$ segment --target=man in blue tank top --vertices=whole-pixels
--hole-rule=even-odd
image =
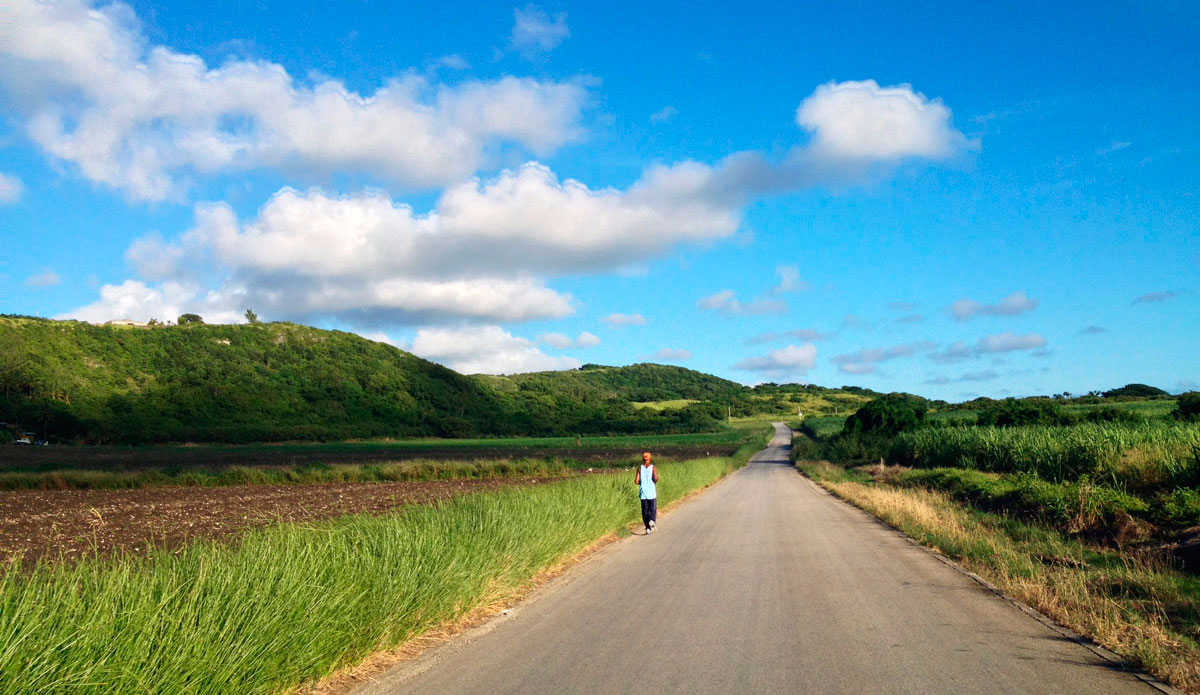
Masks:
[[[643,461],[635,475],[635,482],[639,487],[642,517],[647,536],[656,529],[657,503],[656,484],[659,480],[656,468],[651,462],[651,454],[647,452],[642,455]]]

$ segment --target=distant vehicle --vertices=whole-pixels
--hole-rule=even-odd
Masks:
[[[32,445],[33,442],[30,439],[22,437],[17,439],[12,442],[15,445]]]
[[[45,446],[49,443],[44,439],[38,439],[34,441],[33,440],[33,445],[38,446]]]

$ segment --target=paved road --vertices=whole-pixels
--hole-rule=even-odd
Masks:
[[[453,642],[361,689],[370,693],[522,694],[625,693],[1040,693],[1150,694],[1157,691],[1048,628],[862,513],[822,492],[787,465],[788,431],[780,425],[776,440],[747,467],[660,520],[660,531],[617,543],[474,640]]]

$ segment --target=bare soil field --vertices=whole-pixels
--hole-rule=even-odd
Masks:
[[[196,539],[230,540],[246,530],[275,523],[310,521],[357,513],[383,513],[408,505],[429,503],[472,492],[517,485],[540,485],[563,478],[512,478],[500,480],[451,480],[447,481],[310,485],[206,487],[166,487],[125,490],[30,490],[0,491],[0,560],[7,562],[20,554],[27,563],[39,560],[70,562],[81,558],[108,555],[121,551],[144,555],[154,548],[176,549]]]

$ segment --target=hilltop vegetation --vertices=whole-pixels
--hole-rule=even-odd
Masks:
[[[0,315],[0,422],[0,444],[15,428],[62,442],[139,444],[165,442],[327,441],[362,438],[559,436],[698,432],[720,430],[727,417],[778,416],[794,413],[850,412],[877,394],[861,389],[828,389],[817,386],[765,384],[752,388],[693,370],[651,363],[617,367],[589,364],[577,370],[498,376],[466,376],[398,349],[345,332],[323,330],[295,324],[251,322],[247,325],[206,325],[198,315],[176,325],[123,326]]]
[[[95,443],[230,442],[436,436],[447,437],[706,431],[720,427],[725,410],[707,401],[663,413],[634,409],[629,399],[649,394],[682,397],[670,389],[674,379],[688,396],[712,397],[745,387],[695,372],[656,365],[505,377],[468,377],[390,346],[349,333],[322,330],[294,324],[206,325],[198,321],[176,326],[124,327],[20,317],[0,317],[0,419],[57,440]]]

